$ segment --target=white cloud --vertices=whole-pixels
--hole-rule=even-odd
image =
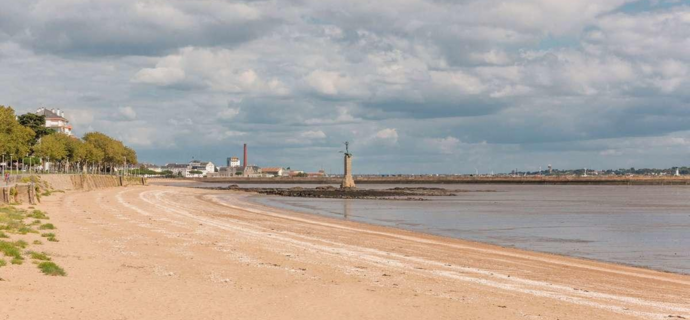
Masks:
[[[137,115],[135,111],[132,107],[128,106],[124,106],[126,107],[118,107],[118,111],[120,116],[125,119],[128,120],[132,120],[136,119]]]
[[[247,134],[244,132],[229,130],[228,130],[223,133],[224,138],[245,136]]]
[[[433,139],[428,139],[428,143],[441,152],[445,154],[452,154],[456,152],[460,144],[460,140],[451,136],[447,136],[449,137]]]
[[[158,85],[168,85],[173,84],[185,79],[185,74],[184,70],[175,68],[159,67],[154,68],[146,68],[142,69],[134,75],[132,81],[135,83],[142,83]]]
[[[319,130],[309,130],[311,131],[306,131],[301,133],[300,136],[307,139],[322,139],[326,138],[326,134],[323,131]]]
[[[305,79],[306,83],[312,88],[318,92],[325,95],[337,95],[350,87],[350,80],[345,76],[337,72],[318,70],[313,70]]]
[[[218,113],[218,117],[221,119],[228,120],[235,118],[240,112],[240,108],[233,108],[229,107],[222,110]]]
[[[384,141],[389,142],[394,144],[398,142],[398,138],[399,138],[397,130],[394,128],[387,128],[379,131],[375,134],[375,138],[381,141]]]
[[[334,119],[332,116],[327,118],[313,118],[305,120],[305,124],[310,125],[317,125],[338,124],[342,124],[353,123],[362,121],[362,119],[354,117],[350,113],[349,108],[345,107],[336,107],[337,115]]]
[[[485,87],[479,78],[476,77],[463,72],[459,70],[454,71],[431,71],[430,74],[432,81],[438,86],[447,88],[451,90],[458,90],[461,92],[469,94],[478,94],[484,91]]]

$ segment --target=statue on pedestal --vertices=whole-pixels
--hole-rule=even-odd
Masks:
[[[355,184],[354,180],[352,176],[352,155],[349,151],[349,142],[344,142],[346,149],[344,153],[344,171],[343,180],[341,184],[341,189],[350,189],[355,188]]]

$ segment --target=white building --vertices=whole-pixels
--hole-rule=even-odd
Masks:
[[[205,176],[210,173],[214,173],[215,171],[215,165],[211,162],[203,162],[195,160],[194,160],[189,163],[190,168],[191,166],[191,171],[199,171],[202,173],[200,174],[194,174],[194,177],[198,177],[200,175],[201,177]]]
[[[191,167],[187,164],[186,164],[169,163],[165,165],[163,169],[166,170],[171,171],[174,176],[188,177],[189,173],[190,170],[191,172]]]
[[[266,167],[268,168],[263,168],[261,169],[262,173],[266,175],[268,177],[279,177],[283,176],[284,169],[279,167]]]
[[[230,167],[238,167],[241,165],[240,160],[238,157],[229,157],[231,158],[227,158],[227,166]]]
[[[70,136],[72,135],[72,127],[69,122],[64,116],[64,112],[59,109],[53,109],[49,110],[44,108],[39,108],[34,114],[45,116],[46,120],[46,128],[52,129],[58,132],[63,133]]]

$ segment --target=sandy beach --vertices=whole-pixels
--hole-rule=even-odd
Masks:
[[[61,242],[44,244],[44,248],[69,274],[65,277],[47,277],[27,265],[1,268],[0,319],[677,319],[690,318],[690,276],[524,251],[274,209],[247,202],[245,193],[160,186],[132,187],[58,193],[46,198],[36,207],[49,213]]]

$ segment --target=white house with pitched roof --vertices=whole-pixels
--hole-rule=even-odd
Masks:
[[[53,109],[49,110],[45,108],[40,108],[34,113],[40,116],[41,115],[45,116],[46,120],[46,128],[52,129],[58,132],[63,133],[70,136],[72,135],[72,127],[69,122],[65,117],[64,112],[59,109]]]

